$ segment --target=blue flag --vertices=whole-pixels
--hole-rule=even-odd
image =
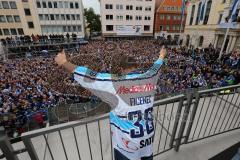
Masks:
[[[240,2],[239,0],[234,0],[232,6],[231,11],[230,9],[230,14],[231,16],[229,21],[230,23],[236,21],[237,17],[236,13],[237,13],[238,6]]]

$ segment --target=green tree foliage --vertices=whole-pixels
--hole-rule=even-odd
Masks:
[[[93,32],[100,32],[101,30],[101,26],[100,15],[99,15],[95,13],[93,8],[88,8],[90,9],[85,8],[84,10],[84,14],[87,24],[86,28],[89,28],[90,30],[90,36],[91,36]]]

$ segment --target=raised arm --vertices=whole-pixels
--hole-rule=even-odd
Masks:
[[[62,51],[58,53],[58,54],[55,58],[56,63],[60,66],[64,67],[68,72],[73,73],[74,73],[74,72],[77,67],[78,66],[71,63],[72,62],[67,61],[66,55],[64,50],[62,50]]]

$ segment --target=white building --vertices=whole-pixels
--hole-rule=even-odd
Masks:
[[[103,37],[120,37],[143,36],[153,36],[154,20],[154,18],[155,0],[122,0],[118,1],[114,0],[100,0],[101,11],[102,33]]]
[[[228,53],[240,49],[240,31],[239,33],[240,25],[240,14],[239,9],[240,11],[240,7],[239,5],[236,14],[238,18],[237,22],[232,23],[232,25],[225,44],[223,44],[226,31],[229,24],[226,23],[226,18],[229,17],[231,6],[232,8],[232,0],[223,0],[225,1],[217,0],[206,0],[205,9],[203,16],[203,20],[200,19],[201,15],[201,7],[205,1],[201,0],[195,0],[190,2],[190,4],[188,7],[188,11],[186,23],[185,32],[184,31],[185,36],[184,45],[190,46],[191,45],[195,47],[206,47],[210,44],[215,45],[213,46],[220,49],[224,45],[223,51]]]
[[[13,37],[20,35],[53,34],[65,34],[69,33],[70,34],[75,33],[80,37],[84,37],[84,24],[83,9],[82,0],[64,0],[66,1],[60,0],[13,0],[7,1],[0,1],[0,38]]]
[[[70,33],[68,34],[74,33],[81,37],[84,37],[84,22],[83,11],[84,13],[83,5],[81,0],[64,0],[66,1],[58,0],[34,0],[35,2],[33,8],[35,8],[37,17],[38,17],[41,30],[43,34],[51,34],[56,33],[54,34],[63,33],[65,34]]]

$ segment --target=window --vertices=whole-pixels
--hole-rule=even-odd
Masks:
[[[44,20],[43,15],[44,14],[39,14],[39,18],[40,20]]]
[[[50,14],[50,20],[55,20],[54,14]]]
[[[46,2],[42,2],[42,4],[43,8],[47,8]]]
[[[175,26],[172,26],[172,30],[174,31],[175,30]]]
[[[121,15],[117,15],[116,18],[118,20],[123,20],[123,16]]]
[[[31,16],[31,12],[30,9],[26,9],[25,7],[24,11],[26,16]]]
[[[202,2],[200,2],[198,6],[197,16],[195,24],[198,25],[199,21],[200,14],[202,5]]]
[[[0,24],[2,22],[6,22],[6,19],[4,15],[0,15]]]
[[[0,35],[3,35],[1,28],[0,30]]]
[[[12,28],[10,29],[11,35],[17,35],[17,33],[16,29]]]
[[[74,7],[73,2],[70,2],[70,8],[73,9]]]
[[[28,2],[28,0],[22,0],[22,2]]]
[[[63,32],[67,32],[67,27],[65,26],[63,26]]]
[[[28,22],[28,27],[30,28],[34,28],[34,26],[33,22]]]
[[[113,20],[113,15],[106,15],[106,19],[109,20]]]
[[[74,32],[78,31],[76,30],[76,26],[73,26],[73,32]]]
[[[127,5],[126,8],[126,10],[133,10],[133,6],[131,5]]]
[[[78,27],[78,32],[81,32],[82,30],[82,26],[80,24]]]
[[[61,14],[61,20],[65,20],[65,15],[63,14]]]
[[[61,1],[59,1],[59,8],[63,8],[63,2]]]
[[[136,20],[142,20],[142,16],[136,16]]]
[[[77,2],[75,2],[75,8],[78,9],[79,7],[79,3]]]
[[[37,4],[37,8],[41,8],[41,4],[38,0],[36,3]]]
[[[70,17],[71,16],[67,14],[66,16],[66,20],[71,20]]]
[[[133,19],[131,15],[126,15],[126,20],[132,20]]]
[[[9,29],[4,28],[3,31],[4,35],[10,35]]]
[[[123,10],[123,5],[117,4],[116,7],[117,10]]]
[[[45,20],[49,20],[49,15],[47,14],[45,14]]]
[[[144,25],[144,31],[150,31],[150,25]]]
[[[189,25],[192,25],[194,17],[195,9],[195,5],[192,6],[191,14],[190,21]]]
[[[149,16],[145,16],[145,20],[151,20],[151,17]]]
[[[164,15],[160,15],[160,20],[164,20],[165,15],[164,17]]]
[[[113,25],[106,25],[106,31],[113,31]]]
[[[137,5],[136,10],[140,10],[141,11],[142,10],[142,6],[138,6]]]
[[[11,9],[17,9],[17,7],[16,2],[12,1],[9,2]]]
[[[170,28],[168,24],[166,27],[167,32],[169,29],[170,31]]]
[[[18,28],[17,31],[18,29],[18,34],[20,35],[24,35],[24,32],[22,28]]]
[[[66,0],[64,3],[64,7],[67,8],[69,8],[68,4],[69,4]]]
[[[163,26],[160,26],[160,31],[164,30],[163,29]]]
[[[2,3],[0,1],[0,9],[2,9]]]
[[[78,21],[79,19],[80,21],[80,14],[77,14],[76,16]]]
[[[12,23],[10,22],[14,22],[13,17],[10,15],[6,15],[7,22]]]
[[[113,9],[113,5],[111,4],[106,4],[105,7],[105,9]]]
[[[177,16],[174,15],[173,18],[173,20],[177,20]]]
[[[204,24],[205,26],[208,22],[209,16],[211,9],[212,1],[210,1],[212,0],[208,1],[205,14],[203,25]]]
[[[5,9],[9,9],[10,8],[8,2],[6,1],[2,1],[2,7]]]
[[[199,46],[202,47],[204,39],[204,37],[202,36],[200,36],[199,41]]]
[[[169,15],[167,15],[166,18],[167,20],[171,20],[171,16]]]
[[[223,0],[222,3],[226,3],[226,0]]]
[[[10,35],[10,33],[8,29],[7,28],[3,28],[3,32],[5,36]]]
[[[73,13],[71,16],[72,21],[73,20],[75,20],[75,15]]]
[[[151,7],[145,7],[145,11],[151,11]]]
[[[48,2],[48,8],[52,8],[52,2]]]
[[[54,8],[58,8],[58,3],[57,2],[53,2]]]
[[[220,24],[222,19],[223,14],[221,13],[219,16],[218,24]]]
[[[60,15],[58,14],[56,14],[55,17],[56,20],[60,20]]]

